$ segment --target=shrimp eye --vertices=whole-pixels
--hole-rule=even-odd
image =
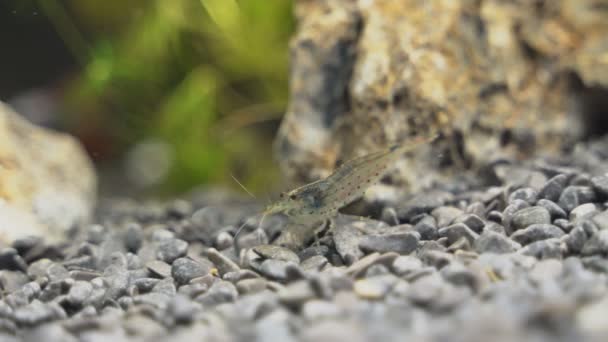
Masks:
[[[288,197],[292,200],[295,200],[296,199],[296,195],[294,194],[293,194]]]
[[[282,199],[285,197],[284,194],[285,193],[280,193],[279,197]]]

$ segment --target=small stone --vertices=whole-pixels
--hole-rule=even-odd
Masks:
[[[531,205],[533,205],[537,200],[538,195],[537,191],[531,188],[521,188],[516,190],[509,195],[508,202],[511,203],[516,200],[522,200],[526,202]]]
[[[560,219],[564,219],[568,217],[567,213],[558,205],[554,202],[547,199],[540,199],[536,204],[541,207],[546,208],[549,213],[551,217],[552,220]]]
[[[267,281],[263,278],[253,278],[251,279],[245,279],[241,280],[236,283],[236,287],[238,291],[241,295],[255,293],[260,292],[266,289],[267,285]]]
[[[209,262],[205,264],[195,261],[189,258],[177,258],[173,263],[171,267],[171,274],[178,284],[182,285],[188,283],[191,279],[202,276],[209,273],[214,265]]]
[[[536,241],[562,237],[565,233],[558,227],[550,224],[533,224],[524,229],[519,230],[512,234],[510,238],[520,244],[525,245],[529,244]]]
[[[355,281],[353,286],[353,290],[360,298],[370,300],[379,300],[383,298],[391,289],[396,283],[398,279],[394,276],[389,274],[389,275],[378,276],[374,277],[366,278]]]
[[[568,246],[568,250],[573,253],[579,253],[582,251],[583,247],[587,240],[587,236],[584,229],[581,225],[576,225],[569,233],[565,240],[566,245]]]
[[[479,253],[492,253],[501,254],[510,253],[515,251],[522,247],[520,244],[501,234],[492,231],[486,230],[481,235],[475,242],[475,250]]]
[[[358,260],[348,267],[346,271],[347,274],[351,274],[355,278],[360,275],[363,275],[364,272],[379,259],[380,255],[379,253],[372,253]]]
[[[247,279],[258,278],[259,274],[251,270],[247,269],[242,269],[237,271],[225,273],[222,277],[222,279],[235,283],[243,279]]]
[[[214,306],[218,304],[229,302],[233,302],[237,299],[238,295],[238,291],[236,287],[231,283],[223,280],[219,280],[214,282],[207,292],[197,297],[196,296],[196,301],[200,303],[204,306]]]
[[[569,217],[570,221],[574,222],[574,223],[590,218],[594,216],[598,213],[597,206],[592,203],[587,203],[578,206],[571,211]]]
[[[306,302],[302,308],[302,316],[306,319],[310,321],[318,321],[322,320],[329,319],[341,316],[342,310],[335,304],[331,302],[320,300],[313,300]]]
[[[553,224],[557,226],[565,232],[569,232],[572,230],[574,226],[569,220],[565,219],[558,219],[554,221]]]
[[[556,238],[551,239],[543,240],[534,242],[522,248],[517,252],[524,255],[531,256],[540,259],[556,258],[558,259],[562,258],[563,252],[560,239]]]
[[[262,257],[266,259],[272,259],[284,261],[299,264],[300,260],[296,253],[286,248],[278,246],[272,245],[261,245],[259,246],[253,247],[253,251]]]
[[[215,245],[218,250],[224,250],[228,248],[233,245],[234,240],[232,235],[230,233],[226,232],[220,232],[217,236],[215,241]]]
[[[605,294],[602,298],[589,302],[578,310],[575,317],[577,325],[587,336],[604,336],[608,335],[608,315],[606,315],[606,309],[608,306],[608,295]]]
[[[568,177],[563,174],[559,174],[548,180],[539,192],[538,197],[540,198],[547,199],[553,201],[557,201],[562,192],[567,185]]]
[[[510,232],[514,230],[511,226],[513,217],[515,213],[521,210],[530,206],[528,203],[522,200],[516,199],[503,210],[502,217],[503,217],[502,222],[503,226],[507,229],[507,232]]]
[[[399,219],[396,211],[395,208],[389,207],[384,207],[380,216],[380,220],[390,225],[399,225]]]
[[[481,280],[480,276],[476,274],[472,271],[459,262],[454,262],[447,265],[440,270],[440,273],[445,280],[450,283],[457,286],[465,286],[470,288],[473,292],[477,292],[480,288]]]
[[[310,271],[319,271],[323,269],[329,262],[326,257],[325,257],[321,255],[317,255],[306,259],[300,265],[305,272]]]
[[[315,298],[316,294],[308,281],[304,280],[300,280],[291,283],[282,289],[278,293],[279,301],[288,307],[297,308],[309,300]]]
[[[168,296],[174,296],[176,293],[176,287],[174,283],[174,279],[169,277],[170,278],[165,278],[156,283],[152,289],[151,292],[160,293],[162,293]]]
[[[171,265],[168,264],[162,261],[156,260],[154,260],[147,263],[146,262],[146,267],[151,273],[152,274],[159,277],[164,278],[171,276]]]
[[[463,211],[457,208],[448,206],[442,206],[435,209],[430,213],[435,218],[437,222],[437,226],[441,228],[446,226],[453,222],[459,216],[463,215]]]
[[[46,270],[46,275],[49,279],[50,282],[60,281],[64,279],[69,277],[69,273],[68,271],[65,267],[60,264],[55,263],[51,263]]]
[[[0,273],[0,286],[3,291],[10,293],[18,290],[29,281],[27,275],[21,272],[17,271],[1,270]]]
[[[7,270],[27,271],[28,267],[26,263],[18,253],[16,249],[11,247],[7,247],[0,250],[0,269]]]
[[[417,222],[414,226],[414,230],[420,234],[422,240],[435,240],[437,237],[437,232],[438,230],[436,221],[434,217],[429,215],[425,214],[423,218]]]
[[[453,259],[453,254],[437,250],[426,250],[419,254],[419,258],[427,265],[435,267],[436,269],[440,269],[445,266],[449,264]]]
[[[67,297],[67,302],[74,306],[78,307],[82,306],[85,301],[91,293],[93,289],[92,285],[88,282],[84,281],[76,281],[72,286],[69,291]]]
[[[601,230],[596,233],[592,235],[589,239],[584,245],[582,251],[582,255],[606,254],[608,253],[608,230]]]
[[[186,241],[179,239],[172,238],[162,240],[159,245],[156,252],[156,257],[160,260],[170,264],[176,259],[185,256],[187,253],[188,248],[188,244]]]
[[[452,244],[458,240],[463,237],[467,239],[469,243],[474,244],[475,240],[480,236],[472,230],[466,225],[463,223],[458,223],[450,226],[439,229],[438,233],[440,237],[446,237],[449,244]]]
[[[59,319],[66,318],[67,316],[64,310],[58,304],[53,302],[49,303],[43,303],[35,299],[33,302],[25,306],[17,308],[14,313],[14,318],[16,323],[23,326],[33,326],[41,323]]]
[[[493,222],[503,224],[505,220],[504,216],[502,212],[495,210],[491,210],[487,215],[487,220]]]
[[[590,187],[586,186],[567,186],[562,193],[559,198],[558,205],[567,212],[569,212],[578,206],[582,204],[593,202],[596,199],[594,190]]]
[[[608,198],[608,174],[605,174],[601,176],[593,177],[591,180],[591,184],[598,196],[604,199]]]
[[[262,274],[272,279],[279,280],[287,280],[288,276],[287,268],[291,265],[298,267],[295,263],[288,261],[279,260],[273,259],[268,259],[263,261],[258,270]]]
[[[152,292],[148,293],[142,294],[133,297],[133,304],[138,305],[145,305],[162,310],[166,310],[171,299],[171,297],[163,293],[157,292]]]
[[[467,214],[457,218],[454,223],[463,223],[472,230],[477,233],[481,233],[485,225],[484,221],[478,216],[474,214]]]
[[[582,263],[584,267],[590,270],[595,272],[608,274],[608,260],[605,256],[601,255],[595,255],[581,258]]]
[[[215,265],[221,275],[231,272],[235,272],[240,270],[240,267],[233,261],[215,249],[211,248],[207,250],[206,255],[211,262]]]
[[[511,223],[512,227],[516,230],[525,228],[535,224],[547,224],[551,223],[551,217],[549,212],[544,207],[538,206],[532,206],[534,207],[525,208],[518,211],[514,213],[512,219]]]
[[[143,243],[143,231],[140,225],[135,223],[127,224],[125,235],[125,246],[129,252],[136,253],[141,247]]]
[[[410,274],[421,269],[423,265],[421,260],[413,256],[399,256],[393,261],[392,268],[395,273],[399,276],[405,276]]]
[[[598,229],[603,230],[608,230],[608,210],[605,210],[600,213],[594,216],[591,220],[597,227]]]
[[[505,227],[500,224],[493,222],[489,221],[484,227],[482,231],[485,232],[489,231],[497,233],[502,235],[506,235],[506,231]]]
[[[203,307],[199,303],[191,301],[188,297],[179,294],[172,298],[168,305],[167,309],[169,316],[173,318],[177,324],[188,324],[192,322],[195,318],[197,314],[203,310]]]
[[[139,292],[143,293],[151,291],[152,289],[160,280],[156,278],[142,278],[134,280],[133,284],[138,288]]]
[[[378,253],[395,252],[401,254],[408,254],[416,250],[421,235],[417,232],[408,232],[404,233],[379,235],[367,235],[362,238],[359,246],[363,252],[367,253],[380,252]]]
[[[442,290],[444,284],[442,279],[437,273],[433,273],[422,277],[414,281],[411,285],[408,293],[407,294],[408,299],[415,304],[425,306],[429,305],[434,299],[438,298]]]

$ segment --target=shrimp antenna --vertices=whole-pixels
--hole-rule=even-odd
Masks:
[[[253,198],[256,199],[258,199],[240,182],[231,172],[230,175],[235,182],[249,195]]]

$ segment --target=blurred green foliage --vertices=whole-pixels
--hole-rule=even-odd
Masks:
[[[271,156],[272,126],[262,122],[279,119],[287,104],[288,41],[294,26],[290,0],[131,0],[127,2],[116,0],[79,0],[65,1],[39,0],[39,4],[83,67],[82,72],[67,85],[66,100],[67,122],[86,136],[95,136],[100,150],[124,152],[140,141],[159,140],[168,143],[172,151],[172,164],[166,181],[156,189],[168,194],[183,191],[197,184],[222,182],[234,185],[231,173],[252,189],[257,190],[276,179],[277,173]]]

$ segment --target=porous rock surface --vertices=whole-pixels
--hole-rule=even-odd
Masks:
[[[446,137],[439,143],[417,149],[407,163],[401,163],[391,177],[402,185],[414,189],[423,187],[435,180],[471,167],[482,165],[491,157],[519,158],[539,152],[554,152],[587,134],[605,132],[608,127],[605,113],[608,81],[608,10],[603,0],[512,1],[491,0],[471,1],[411,0],[345,0],[327,1],[295,1],[298,29],[291,46],[291,64],[290,103],[276,142],[276,150],[284,173],[292,183],[305,183],[327,175],[338,163],[412,137],[442,130]]]
[[[80,144],[71,136],[35,126],[10,109],[7,105],[0,103],[0,240],[9,243],[17,238],[29,235],[36,235],[51,239],[63,237],[63,233],[74,225],[89,218],[94,208],[96,192],[96,175],[90,160]]]

